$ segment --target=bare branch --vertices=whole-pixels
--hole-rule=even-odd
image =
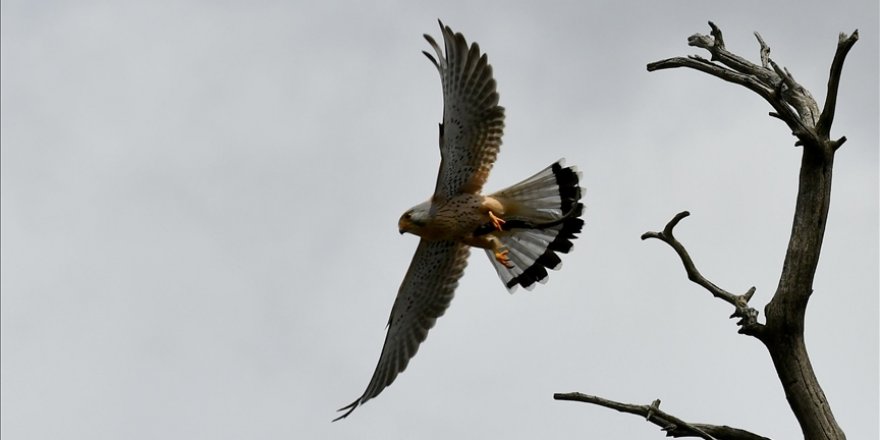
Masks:
[[[678,57],[652,62],[647,65],[647,71],[653,71],[681,67],[686,67],[701,71],[726,81],[746,87],[761,96],[777,111],[770,114],[785,122],[798,138],[809,134],[810,130],[803,125],[796,112],[785,101],[782,87],[784,82],[771,70],[766,70],[767,74],[761,75],[747,72],[749,68],[762,69],[758,66],[742,64],[737,65],[738,69],[732,69],[716,64],[697,56]],[[727,60],[728,64],[735,65],[734,60],[740,58],[728,54],[726,51],[713,51],[713,59],[721,58]],[[690,41],[700,37],[700,41],[705,38],[710,38],[705,36],[691,36]],[[716,55],[720,53],[725,53],[725,55]]]
[[[576,392],[554,394],[554,400],[580,401],[616,410],[620,412],[642,416],[649,422],[659,426],[668,436],[677,438],[684,437],[694,437],[706,440],[770,440],[765,437],[743,430],[726,426],[703,424],[695,424],[689,423],[663,411],[659,408],[660,400],[656,399],[649,405],[638,405],[622,403],[599,397]]]
[[[735,295],[721,288],[704,277],[699,271],[686,249],[673,235],[673,229],[681,220],[690,215],[686,210],[674,216],[668,223],[662,232],[647,232],[641,236],[641,239],[656,238],[670,245],[676,252],[680,258],[688,275],[688,279],[708,290],[712,295],[725,301],[734,306],[736,311],[729,318],[741,318],[737,323],[740,327],[739,333],[760,337],[764,327],[757,321],[758,311],[752,308],[748,304],[756,290],[753,286],[745,293],[741,295]]]
[[[769,61],[770,49],[761,36],[758,32],[753,32],[758,41],[760,45],[760,54],[762,65],[765,69],[769,68]]]
[[[780,68],[774,61],[768,59],[771,66],[778,76],[782,79],[782,83],[785,87],[781,87],[781,96],[786,102],[796,109],[799,116],[797,120],[800,130],[807,134],[818,120],[819,114],[818,106],[809,91],[797,82],[788,70]]]
[[[726,81],[746,87],[770,101],[774,88],[766,85],[752,76],[723,67],[697,56],[690,57],[677,57],[653,62],[646,65],[649,72],[658,70],[682,67],[686,67],[701,71]]]
[[[711,36],[696,34],[688,38],[688,45],[701,48],[710,52],[712,61],[717,61],[731,69],[740,73],[754,76],[759,79],[762,83],[768,84],[772,84],[778,81],[774,76],[773,71],[768,68],[759,66],[727,50],[721,37],[721,31],[711,20],[709,24],[712,29]]]
[[[708,23],[711,29],[711,34],[715,41],[715,46],[720,49],[724,49],[725,47],[721,30],[710,20]]]
[[[840,33],[837,49],[831,67],[825,104],[822,114],[817,124],[817,130],[820,136],[827,138],[830,136],[830,130],[834,117],[839,86],[843,65],[846,56],[859,37],[857,28],[848,38],[844,33]],[[835,150],[841,146],[845,138],[841,138],[836,144],[832,146]]]
[[[710,21],[711,35],[694,34],[688,38],[688,45],[707,50],[711,55],[711,62],[698,57],[667,59],[647,64],[648,71],[677,67],[686,67],[696,69],[730,82],[744,86],[763,97],[775,110],[770,115],[785,122],[798,139],[795,145],[825,151],[834,151],[845,142],[845,137],[834,141],[829,139],[830,129],[834,114],[842,65],[847,53],[858,38],[858,31],[849,36],[841,34],[830,74],[825,107],[821,113],[815,100],[808,90],[796,82],[790,72],[780,68],[770,57],[770,48],[760,35],[755,32],[760,48],[761,65],[757,65],[727,50],[725,46],[720,28]]]

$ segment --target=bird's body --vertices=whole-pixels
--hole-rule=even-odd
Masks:
[[[517,184],[488,195],[480,194],[500,148],[504,125],[504,109],[498,105],[498,96],[491,66],[477,44],[468,45],[463,36],[441,23],[446,56],[431,36],[424,35],[434,49],[436,57],[424,52],[440,72],[444,96],[443,122],[440,126],[441,163],[434,193],[428,200],[408,210],[401,216],[398,225],[400,232],[416,234],[421,240],[391,310],[386,338],[377,367],[365,392],[354,402],[339,411],[347,411],[335,420],[346,417],[358,406],[382,392],[404,370],[437,319],[448,307],[467,262],[470,247],[484,249],[506,288],[513,291],[518,285],[528,289],[548,278],[546,268],[558,269],[562,262],[556,253],[567,253],[583,225],[579,173],[572,167],[565,167],[561,160]]]
[[[408,211],[401,218],[399,222],[399,229],[401,233],[411,233],[427,240],[451,240],[463,242],[471,246],[487,249],[491,248],[491,244],[486,241],[486,234],[478,236],[474,234],[480,227],[492,222],[490,212],[497,217],[504,215],[504,207],[500,202],[493,198],[476,194],[461,194],[439,203],[430,204],[426,220],[420,221],[412,219],[412,210]]]
[[[428,240],[463,239],[469,235],[467,229],[475,230],[480,224],[482,220],[488,220],[488,212],[481,208],[483,204],[483,197],[476,194],[462,194],[439,203],[429,204],[427,217],[423,220],[415,219],[406,213],[401,218],[399,222],[399,229],[401,233],[411,233]]]

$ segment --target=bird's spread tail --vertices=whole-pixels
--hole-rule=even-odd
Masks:
[[[511,292],[519,285],[529,290],[538,282],[546,282],[548,277],[547,268],[560,269],[561,261],[557,253],[568,253],[573,247],[572,241],[583,227],[583,205],[580,201],[582,191],[579,185],[580,174],[575,167],[565,167],[563,158],[528,179],[490,195],[505,206],[504,218],[505,222],[503,230],[495,234],[508,251],[508,256],[512,268],[500,263],[491,250],[487,250],[487,254],[502,281]]]

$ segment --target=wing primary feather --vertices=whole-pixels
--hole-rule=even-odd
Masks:
[[[441,165],[432,199],[441,202],[460,194],[480,192],[494,164],[502,142],[504,123],[504,108],[500,106],[493,71],[487,56],[477,43],[468,43],[464,36],[440,22],[444,51],[440,51],[440,45],[434,39],[427,39],[437,53],[436,59],[439,70],[443,94],[443,124],[446,132],[440,143]]]
[[[433,37],[427,34],[423,34],[424,37],[428,42],[434,50],[437,56],[436,60],[425,51],[423,51],[432,61],[437,66],[440,71],[442,76],[442,66],[446,65],[445,58],[442,51],[437,43],[433,38]]]
[[[432,55],[426,51],[422,51],[422,52],[435,66],[438,70],[440,70],[440,66],[438,63]]]
[[[433,241],[421,240],[405,277],[400,287],[389,317],[388,329],[381,353],[372,377],[363,394],[355,401],[339,410],[345,412],[333,421],[347,417],[358,406],[377,396],[395,380],[397,376],[405,370],[411,358],[415,356],[419,348],[438,318],[444,314],[450,303],[467,262],[469,246],[451,241]]]

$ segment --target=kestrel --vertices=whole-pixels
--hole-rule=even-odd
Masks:
[[[506,288],[512,292],[519,285],[530,290],[536,282],[545,282],[548,276],[546,268],[558,269],[562,262],[556,252],[568,253],[583,224],[579,174],[574,167],[565,167],[561,160],[516,185],[486,196],[480,193],[499,151],[504,125],[504,109],[500,105],[492,68],[476,42],[469,46],[461,33],[455,33],[441,22],[445,54],[431,36],[423,35],[437,55],[423,52],[438,69],[442,83],[444,107],[439,139],[441,163],[434,193],[429,200],[406,211],[399,220],[399,232],[421,236],[420,242],[392,307],[386,338],[376,369],[364,393],[356,400],[340,410],[345,412],[334,421],[347,417],[355,408],[380,394],[404,370],[435,322],[447,309],[466,265],[470,246],[484,249]]]

